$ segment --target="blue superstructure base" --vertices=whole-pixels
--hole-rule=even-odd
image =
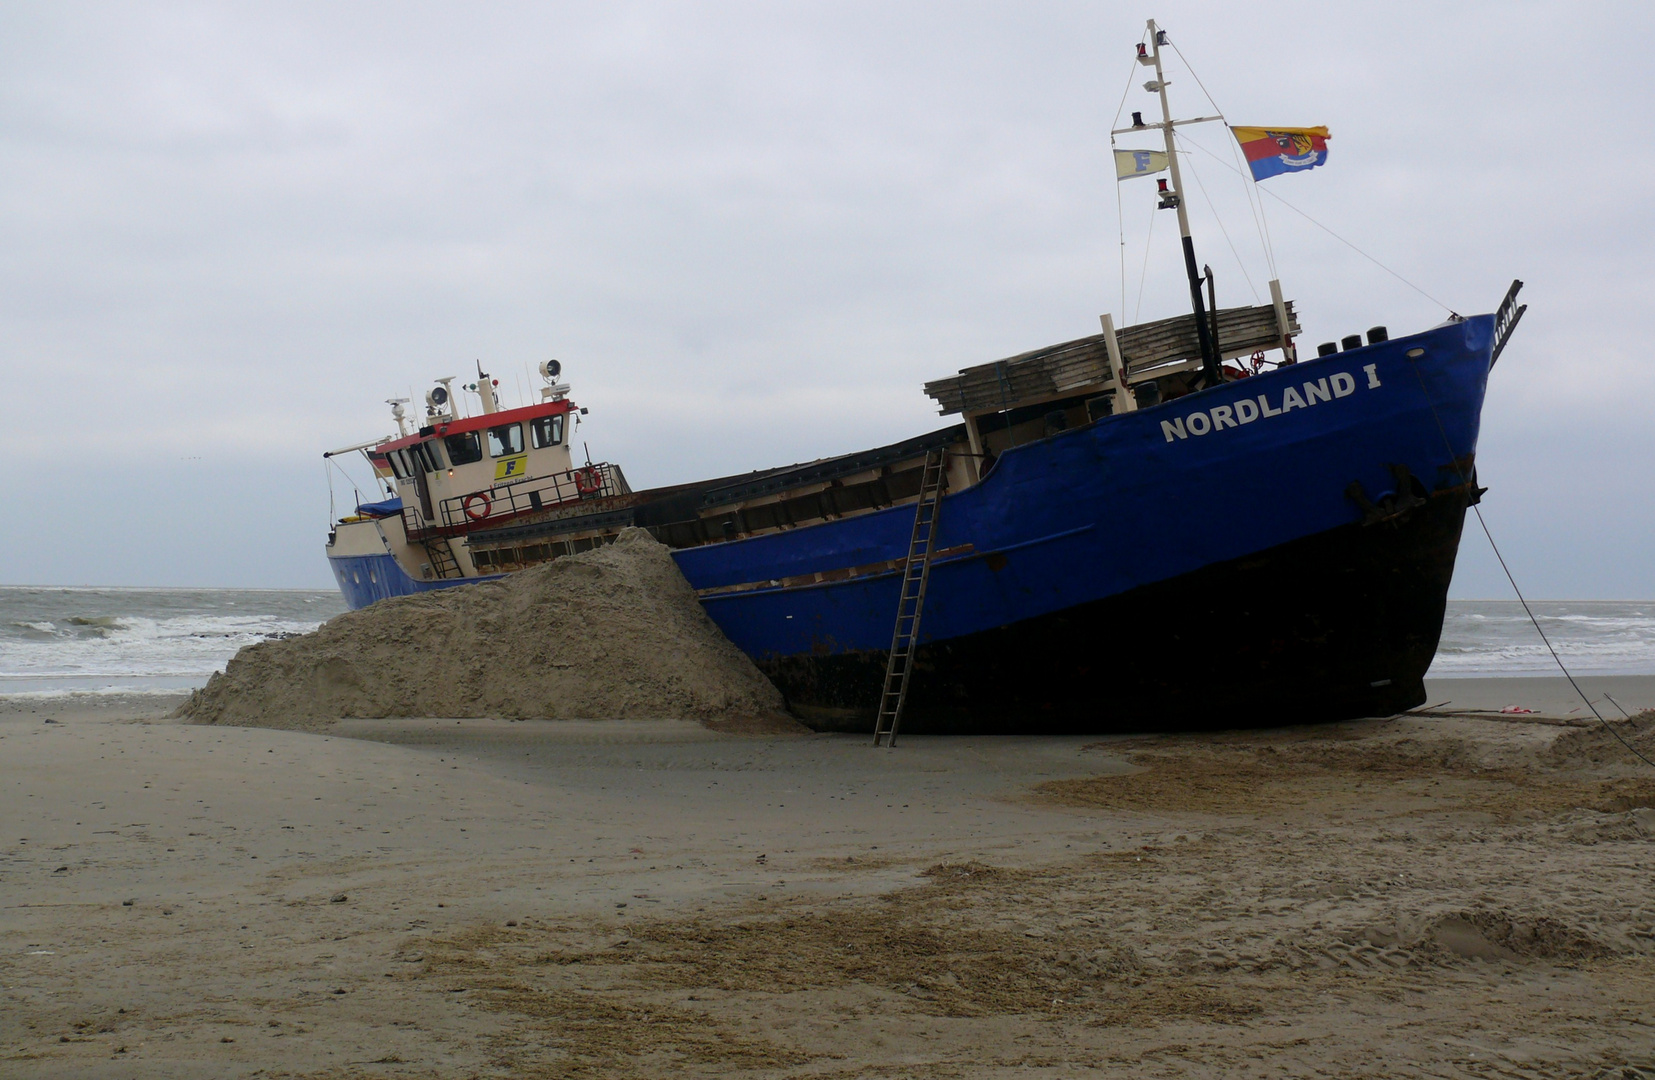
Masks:
[[[353,556],[328,556],[329,566],[349,607],[354,610],[383,599],[491,580],[498,576],[435,580],[420,580],[409,576],[389,553]]]

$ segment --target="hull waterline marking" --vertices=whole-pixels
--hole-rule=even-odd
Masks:
[[[1339,372],[1329,376],[1302,383],[1302,389],[1290,386],[1282,392],[1279,407],[1272,405],[1269,393],[1190,413],[1181,418],[1160,421],[1162,431],[1167,443],[1228,428],[1238,427],[1262,418],[1272,418],[1299,408],[1305,408],[1354,394],[1359,386],[1356,379],[1350,372]],[[1377,373],[1377,364],[1367,364],[1361,369],[1366,376],[1365,390],[1379,389],[1382,385]]]

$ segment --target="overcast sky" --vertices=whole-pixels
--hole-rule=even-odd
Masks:
[[[1117,108],[1154,109],[1130,54],[1154,14],[1202,83],[1172,57],[1173,105],[1185,117],[1211,112],[1202,84],[1233,124],[1329,125],[1330,164],[1261,184],[1394,270],[1441,307],[1269,197],[1264,200],[1276,267],[1312,345],[1381,323],[1397,335],[1496,306],[1512,277],[1525,279],[1530,312],[1492,378],[1479,454],[1487,520],[1529,593],[1549,597],[1655,597],[1655,361],[1649,356],[1655,23],[1645,5],[1345,3],[662,4],[29,4],[0,5],[0,368],[9,391],[0,582],[55,584],[331,586],[323,555],[329,496],[320,451],[392,431],[385,397],[421,395],[435,376],[468,374],[479,357],[514,402],[532,364],[556,356],[590,415],[579,437],[641,487],[843,453],[942,426],[920,384],[962,367],[1095,332],[1102,310],[1124,323],[1182,313],[1186,299],[1171,215],[1151,224],[1151,181],[1123,183],[1126,295],[1108,130]],[[1214,268],[1222,304],[1252,303],[1271,274],[1221,127],[1189,128],[1197,255]],[[1482,535],[1468,530],[1454,594],[1508,596]]]

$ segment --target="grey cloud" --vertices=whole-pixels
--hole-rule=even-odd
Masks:
[[[1122,294],[1108,130],[1142,28],[1141,12],[1074,5],[748,4],[12,5],[0,12],[0,365],[22,401],[0,441],[14,466],[13,495],[89,541],[40,545],[38,522],[3,526],[14,580],[323,584],[321,450],[386,431],[384,400],[481,360],[506,377],[551,354],[563,359],[592,420],[582,435],[638,482],[669,482],[849,450],[938,424],[919,383],[963,365],[1088,333]],[[1640,6],[1254,5],[1165,3],[1160,18],[1235,121],[1328,123],[1335,132],[1330,166],[1271,188],[1460,311],[1491,308],[1514,275],[1530,281],[1531,315],[1495,376],[1486,417],[1483,476],[1512,557],[1548,595],[1655,595],[1649,558],[1605,570],[1581,535],[1525,523],[1590,519],[1612,536],[1647,535],[1649,511],[1614,492],[1651,489],[1643,405],[1654,386],[1640,345],[1649,271],[1651,85],[1641,57],[1651,19]],[[1438,321],[1443,312],[1288,210],[1267,204],[1278,268],[1314,342],[1383,322],[1400,333]],[[1201,252],[1229,297],[1250,297],[1232,242],[1258,289],[1268,275],[1239,185],[1215,161],[1193,157],[1230,237],[1198,206]],[[1168,224],[1158,224],[1141,317],[1177,313],[1183,293]],[[1129,309],[1144,256],[1147,190],[1125,185]],[[1469,538],[1457,593],[1494,596],[1503,587]],[[69,478],[122,485],[118,530],[106,499],[58,497]],[[1175,72],[1180,109],[1205,112],[1199,86]],[[1610,472],[1618,488],[1568,482]],[[1196,136],[1223,156],[1222,130]],[[212,456],[210,473],[181,459]]]

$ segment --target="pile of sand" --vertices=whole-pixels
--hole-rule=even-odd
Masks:
[[[612,544],[490,582],[391,599],[336,617],[308,635],[245,647],[176,713],[196,723],[301,728],[341,717],[692,719],[723,722],[786,721],[781,694],[711,621],[666,549],[643,530],[629,529]]]
[[[1610,720],[1607,725],[1595,724],[1568,732],[1556,740],[1549,764],[1559,768],[1617,768],[1647,776],[1648,765],[1637,758],[1633,751],[1655,761],[1655,710],[1646,710],[1625,719]]]

